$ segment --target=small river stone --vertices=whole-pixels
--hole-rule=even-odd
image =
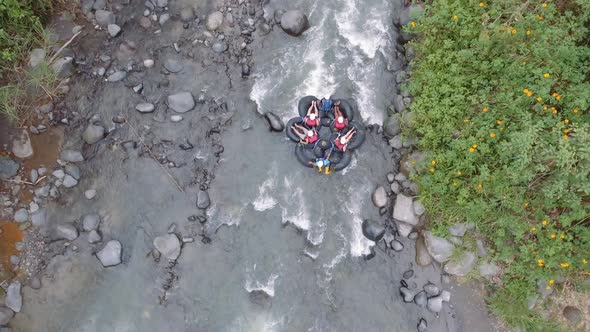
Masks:
[[[427,305],[428,297],[425,291],[420,291],[419,294],[418,292],[414,298],[414,300],[415,304],[422,308],[423,308]]]
[[[425,319],[421,318],[418,323],[417,328],[418,332],[426,332],[427,330],[427,323]]]
[[[96,254],[97,257],[103,266],[107,267],[119,265],[121,262],[121,255],[122,247],[120,241],[112,240],[107,243],[103,249]]]
[[[426,293],[430,296],[438,296],[440,293],[440,288],[435,285],[431,283],[427,284],[423,287],[423,288]]]
[[[78,183],[78,181],[70,175],[68,173],[64,178],[63,182],[63,186],[67,188],[70,188],[76,186]]]
[[[414,270],[410,270],[412,269],[405,271],[403,274],[403,278],[406,279],[412,278],[414,275]]]
[[[97,193],[95,189],[88,189],[90,190],[86,190],[84,193],[85,198],[89,200],[93,199],[96,195],[96,193]]]
[[[122,71],[117,71],[107,77],[107,82],[118,82],[126,78],[127,74],[126,72]]]
[[[116,24],[109,24],[107,28],[108,32],[111,36],[112,37],[116,37],[121,32],[121,28]]]
[[[164,63],[164,67],[170,72],[172,73],[176,73],[180,72],[183,68],[183,66],[178,60],[174,59],[167,59]]]
[[[14,220],[17,222],[21,223],[22,222],[26,222],[28,219],[29,215],[27,209],[23,208],[17,210],[14,216]]]
[[[3,326],[7,324],[11,320],[14,315],[14,311],[4,306],[0,305],[0,326]],[[10,329],[9,331],[6,332],[10,332]]]
[[[154,65],[154,60],[150,59],[145,59],[143,62],[144,67],[149,68],[153,67]]]
[[[89,243],[92,244],[97,243],[101,241],[101,237],[97,230],[93,230],[88,233],[88,237],[87,238]]]
[[[396,252],[399,252],[403,250],[404,249],[404,245],[399,241],[395,240],[392,240],[390,243],[391,248]]]
[[[194,108],[195,104],[194,98],[190,92],[182,92],[168,96],[167,101],[168,99],[168,106],[174,111],[178,113],[186,113]]]
[[[80,151],[70,150],[65,150],[60,153],[60,159],[67,162],[79,162],[84,161],[84,157],[82,155]],[[38,175],[43,175],[40,171]]]
[[[19,313],[22,307],[21,282],[17,281],[13,281],[8,287],[6,291],[5,305],[9,308],[15,312]]]
[[[172,115],[170,118],[171,122],[176,123],[181,122],[183,119],[184,118],[180,115]]]
[[[197,195],[197,202],[196,204],[199,209],[206,209],[208,208],[210,204],[210,200],[209,195],[207,191],[200,190]]]
[[[400,287],[399,290],[402,297],[405,303],[409,303],[413,301],[414,297],[414,296],[413,292],[406,287]]]
[[[78,236],[78,232],[76,228],[71,224],[59,224],[57,227],[57,235],[60,239],[64,239],[70,241],[71,241],[75,240]]]
[[[442,304],[443,300],[442,297],[438,296],[436,297],[435,297],[428,299],[427,307],[431,312],[436,313],[440,312],[442,309]]]
[[[179,256],[181,252],[181,244],[178,238],[175,234],[167,234],[167,235],[156,237],[153,242],[154,247],[166,258],[170,260],[176,260]]]
[[[101,220],[99,215],[97,214],[87,214],[83,216],[82,221],[83,229],[88,232],[93,230],[97,230]]]
[[[155,106],[153,104],[149,103],[141,103],[137,105],[136,106],[136,110],[141,113],[151,113],[155,110]]]

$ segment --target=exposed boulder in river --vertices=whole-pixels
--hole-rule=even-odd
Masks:
[[[416,253],[416,260],[415,258],[416,263],[420,266],[427,266],[431,264],[432,262],[432,258],[428,252],[423,238],[421,236],[416,242],[416,247],[415,245]]]
[[[275,114],[271,112],[265,112],[265,117],[269,124],[270,130],[277,132],[282,132],[284,129],[284,124],[282,120]]]
[[[88,144],[93,144],[99,141],[103,138],[104,138],[105,130],[103,126],[93,124],[89,124],[82,134],[83,140]]]
[[[194,98],[190,92],[183,92],[168,96],[168,104],[171,109],[178,113],[185,113],[193,109],[195,105]]]
[[[302,34],[306,30],[309,28],[309,22],[307,17],[304,13],[299,10],[289,10],[282,15],[280,23],[281,27],[284,31],[290,35],[294,36],[298,36]]]
[[[170,260],[176,260],[180,256],[181,250],[181,244],[178,238],[175,234],[167,234],[167,235],[156,237],[153,242],[154,247],[166,258]]]
[[[384,187],[379,185],[373,193],[372,198],[373,203],[377,208],[381,208],[386,206],[387,204],[387,194]]]
[[[107,267],[119,265],[121,262],[121,257],[122,247],[120,242],[115,240],[110,240],[112,241],[107,242],[104,248],[97,253],[96,255],[104,267]]]
[[[223,20],[224,18],[222,13],[218,11],[211,13],[207,18],[206,22],[206,26],[207,30],[211,31],[215,31],[216,30],[223,24]]]
[[[414,226],[418,225],[419,218],[415,215],[413,205],[413,198],[409,197],[402,194],[398,194],[396,200],[393,212],[393,217],[394,219],[408,224]]]
[[[369,239],[373,241],[378,242],[383,237],[385,233],[385,229],[384,228],[380,223],[373,220],[371,220],[367,219],[363,221],[362,226],[362,231],[364,236]]]
[[[196,204],[199,209],[206,209],[208,208],[210,204],[210,200],[209,195],[207,191],[200,190],[197,194],[197,200]]]
[[[19,313],[22,307],[21,282],[17,281],[13,281],[8,287],[6,291],[5,305],[9,308],[15,312]]]
[[[444,271],[449,274],[462,277],[467,275],[474,267],[477,260],[476,255],[471,252],[464,252],[460,257],[455,260],[452,260],[447,263],[444,268]]]
[[[443,263],[449,260],[454,252],[454,247],[452,243],[445,239],[433,235],[431,232],[427,231],[428,232],[424,232],[424,236],[425,244],[429,254],[431,255],[433,259],[440,263]]]

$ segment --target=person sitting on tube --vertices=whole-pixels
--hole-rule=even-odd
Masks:
[[[317,101],[314,100],[308,109],[307,112],[306,116],[303,118],[303,122],[310,128],[317,127],[320,125],[319,112],[318,108],[317,107]]]
[[[345,129],[348,125],[348,119],[345,118],[344,114],[341,110],[339,106],[340,104],[338,101],[334,106],[334,117],[335,115],[334,124],[334,129],[337,131],[341,131]]]
[[[317,132],[314,128],[308,129],[303,126],[298,124],[295,124],[291,127],[293,131],[300,139],[299,143],[304,144],[313,144],[318,141],[319,137],[319,136]]]
[[[334,103],[330,98],[329,96],[326,97],[320,100],[320,106],[321,110],[327,113],[329,113],[332,109],[334,105]]]
[[[318,158],[317,157],[315,161],[309,161],[309,164],[313,166],[318,168],[318,172],[321,173],[323,167],[325,170],[325,175],[330,174],[330,161],[329,159],[331,154],[331,150],[328,150],[326,156],[322,158]]]
[[[333,143],[335,148],[341,151],[345,152],[350,141],[355,134],[357,130],[353,129],[343,135],[338,135],[338,136]]]

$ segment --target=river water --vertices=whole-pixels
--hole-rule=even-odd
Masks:
[[[356,151],[349,167],[340,173],[324,175],[300,165],[293,154],[294,146],[282,133],[270,133],[260,114],[244,110],[236,113],[229,131],[223,135],[224,153],[209,191],[212,200],[206,230],[214,242],[186,244],[176,265],[156,264],[149,256],[153,238],[164,233],[172,222],[183,225],[187,216],[194,213],[194,195],[178,192],[150,158],[122,159],[102,154],[93,172],[102,176],[92,184],[100,191],[112,194],[99,196],[105,217],[101,229],[107,237],[119,239],[124,247],[124,265],[104,270],[87,249],[55,258],[47,270],[46,286],[38,293],[25,288],[25,310],[14,322],[23,331],[254,331],[415,331],[419,318],[427,318],[430,331],[461,331],[452,317],[453,310],[446,306],[439,318],[416,305],[403,303],[398,290],[403,271],[413,268],[417,274],[409,283],[418,288],[428,282],[440,283],[440,273],[433,267],[415,268],[413,240],[401,239],[406,248],[400,253],[387,252],[362,236],[361,224],[364,219],[384,220],[370,200],[376,185],[386,184],[386,174],[395,168],[387,142],[374,130],[368,132],[364,145]],[[255,56],[250,99],[257,104],[259,112],[272,110],[285,120],[295,116],[298,98],[308,94],[349,98],[355,101],[365,124],[382,124],[393,88],[393,74],[387,71],[396,38],[391,22],[402,6],[398,0],[272,0],[265,7],[270,18],[274,9],[302,8],[308,15],[312,27],[297,39],[276,30],[265,38]],[[54,219],[87,213],[92,203],[82,202],[71,208],[56,207]],[[230,101],[230,109],[241,109],[240,101]],[[181,127],[168,127],[164,134],[177,133]],[[195,82],[175,81],[171,84],[197,86]],[[376,256],[368,261],[364,258],[373,250]],[[165,296],[161,286],[165,284],[171,285]],[[122,92],[113,89],[110,98]],[[194,130],[190,125],[181,130]]]

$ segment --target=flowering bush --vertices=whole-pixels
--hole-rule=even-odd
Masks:
[[[493,259],[503,267],[503,288],[498,293],[510,291],[510,301],[526,309],[526,298],[537,290],[538,283],[552,288],[556,279],[574,284],[590,275],[590,123],[590,41],[588,28],[590,20],[590,0],[568,0],[557,3],[538,1],[500,1],[440,0],[425,6],[424,14],[405,28],[418,37],[410,46],[414,48],[416,56],[412,63],[412,77],[409,88],[414,97],[412,131],[420,137],[420,148],[437,161],[416,176],[421,191],[420,196],[430,213],[433,227],[441,233],[449,225],[461,222],[475,223],[478,232],[486,236]],[[495,307],[511,323],[530,327],[528,317],[514,317],[514,308],[497,302]]]

